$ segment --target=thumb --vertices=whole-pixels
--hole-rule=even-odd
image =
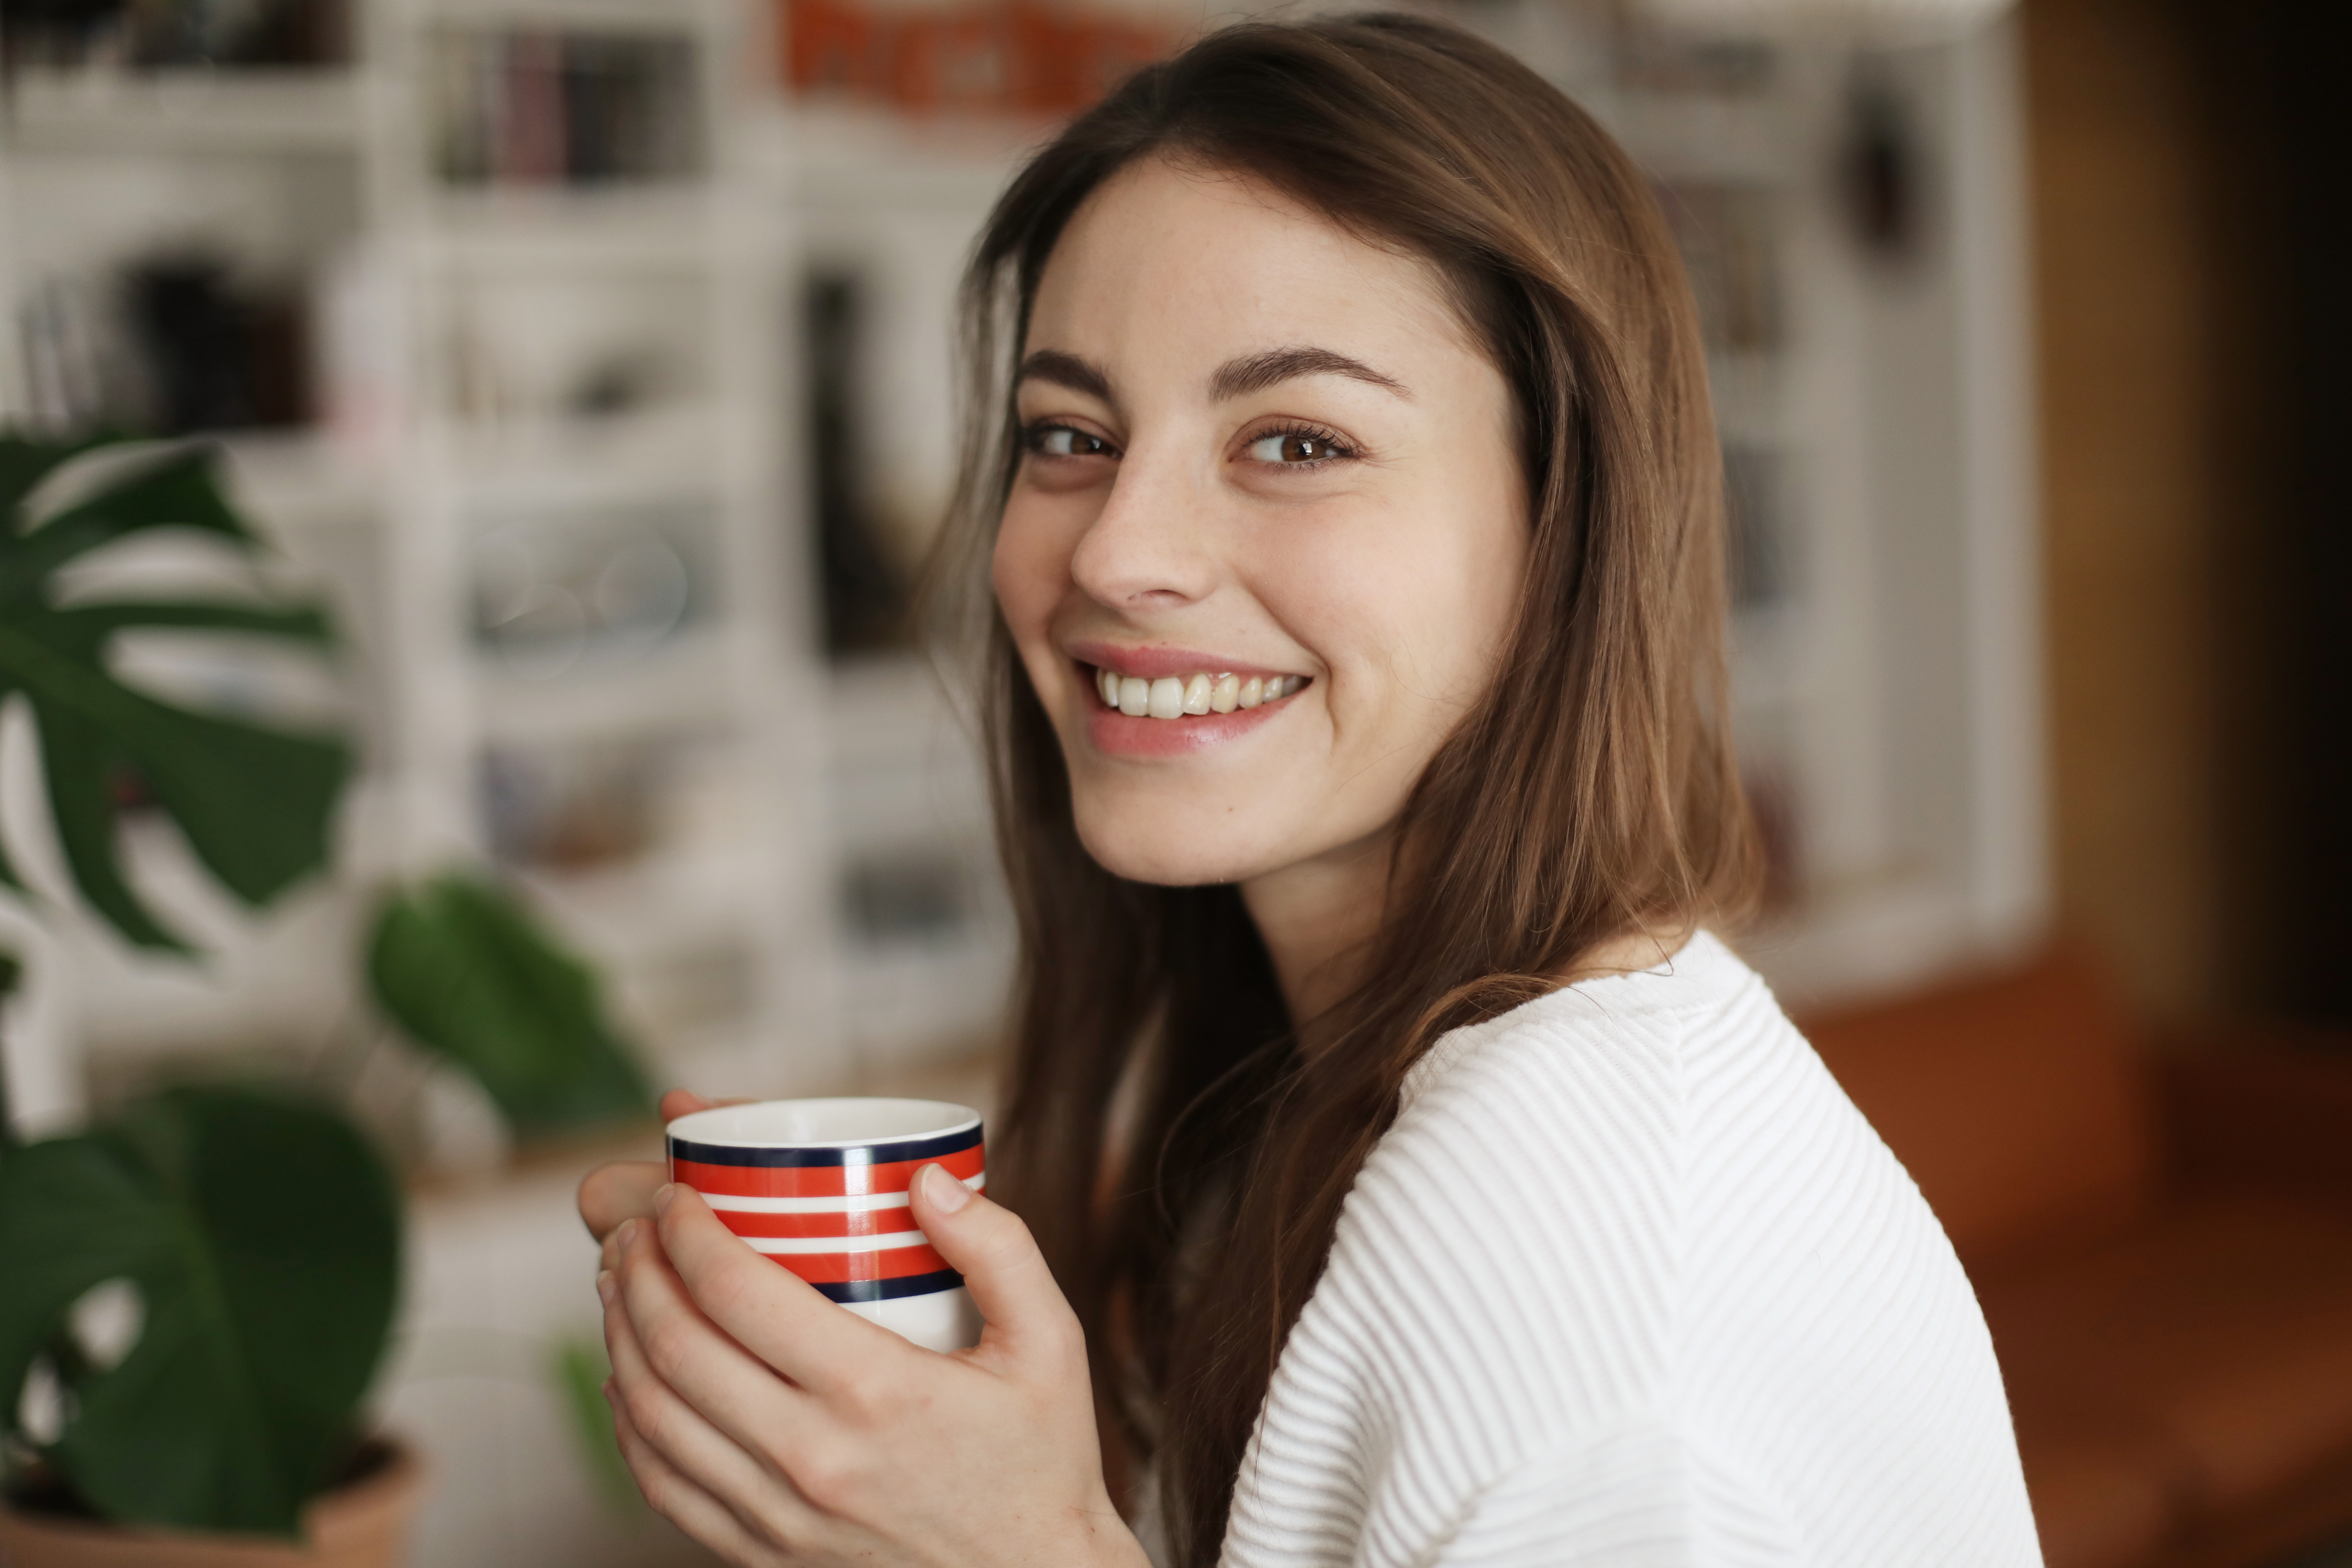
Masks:
[[[1083,1345],[1077,1321],[1025,1224],[1013,1213],[968,1187],[940,1164],[923,1166],[910,1184],[910,1202],[919,1228],[948,1265],[961,1273],[985,1323],[983,1344],[1000,1344],[1017,1356],[1066,1353]]]

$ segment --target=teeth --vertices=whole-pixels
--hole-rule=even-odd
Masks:
[[[1198,672],[1186,677],[1151,679],[1120,676],[1107,668],[1097,669],[1097,690],[1105,705],[1130,716],[1171,719],[1253,709],[1293,694],[1307,684],[1305,677],[1241,677],[1232,673]]]

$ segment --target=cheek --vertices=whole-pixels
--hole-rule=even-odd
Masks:
[[[1526,569],[1527,528],[1514,495],[1496,494],[1477,504],[1433,505],[1393,512],[1377,548],[1361,548],[1360,536],[1347,547],[1320,551],[1288,574],[1303,587],[1292,605],[1303,640],[1321,653],[1333,672],[1336,717],[1361,721],[1442,722],[1484,691],[1513,621]]]
[[[1071,582],[1072,542],[1042,514],[1050,510],[1024,504],[1018,494],[1007,503],[997,534],[992,559],[992,583],[1008,627],[1025,652],[1045,637],[1050,618]]]

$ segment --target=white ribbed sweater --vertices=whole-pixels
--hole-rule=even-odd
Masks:
[[[1367,1162],[1342,1211],[1328,1268],[1284,1349],[1238,1481],[1223,1558],[1229,1568],[1330,1565],[1721,1565],[2021,1568],[2041,1562],[2000,1381],[1982,1315],[1948,1242],[1915,1186],[1744,963],[1704,933],[1658,970],[1578,984],[1440,1040],[1406,1085],[1400,1116]]]

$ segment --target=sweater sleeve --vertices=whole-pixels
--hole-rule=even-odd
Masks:
[[[1747,1477],[1694,1446],[1686,1435],[1660,1425],[1626,1426],[1563,1451],[1539,1456],[1512,1468],[1475,1497],[1432,1561],[1436,1568],[1795,1568],[1808,1560],[1787,1513]]]

